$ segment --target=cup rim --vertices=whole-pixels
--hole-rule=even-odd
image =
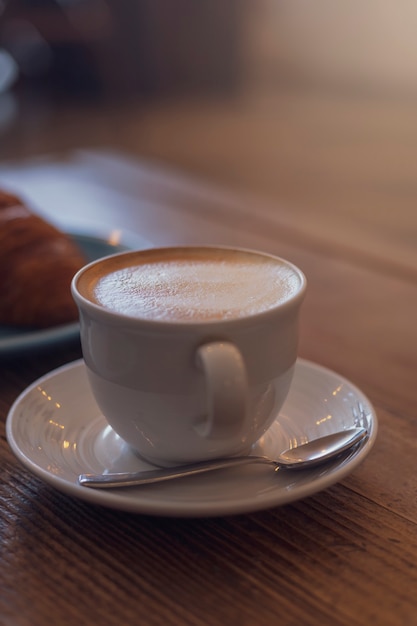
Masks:
[[[211,244],[198,245],[178,244],[180,245],[158,246],[115,253],[91,261],[78,270],[71,281],[71,293],[78,307],[82,306],[107,321],[117,325],[130,323],[135,326],[140,326],[157,329],[204,328],[213,328],[251,325],[259,321],[285,313],[296,305],[301,304],[305,296],[307,281],[305,274],[299,267],[287,259],[274,254],[255,249],[242,247]],[[161,320],[135,316],[124,313],[113,311],[93,302],[82,294],[77,287],[82,276],[92,268],[117,257],[134,257],[138,255],[149,253],[167,253],[181,250],[190,251],[197,250],[213,250],[237,252],[267,257],[284,264],[292,269],[299,277],[300,285],[296,292],[290,296],[284,301],[269,309],[240,317],[225,319],[199,320]]]

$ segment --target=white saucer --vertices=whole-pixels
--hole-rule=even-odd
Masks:
[[[377,420],[373,407],[360,390],[338,374],[310,362],[298,359],[291,391],[283,408],[273,425],[255,447],[253,451],[273,457],[290,446],[355,425],[367,427],[369,436],[362,445],[346,456],[318,468],[307,470],[281,470],[275,474],[269,466],[256,465],[219,471],[171,482],[126,489],[97,490],[80,486],[77,481],[79,473],[149,469],[154,468],[137,457],[106,423],[91,394],[83,361],[79,360],[53,371],[31,385],[16,399],[8,415],[6,429],[8,441],[14,453],[26,467],[43,480],[65,493],[93,503],[131,512],[155,515],[201,517],[244,513],[285,504],[310,495],[339,481],[356,468],[369,452],[376,438]]]

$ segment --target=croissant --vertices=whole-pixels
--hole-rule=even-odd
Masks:
[[[0,190],[0,324],[27,327],[44,328],[72,322],[77,319],[78,313],[70,291],[71,280],[76,271],[86,263],[85,258],[72,240],[49,223],[31,212],[27,206],[17,197]]]

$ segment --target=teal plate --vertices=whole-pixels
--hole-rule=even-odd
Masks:
[[[24,350],[29,350],[47,347],[56,343],[63,342],[78,338],[79,334],[79,325],[77,321],[73,323],[39,330],[35,329],[24,330],[7,326],[0,326],[0,356],[12,354]],[[119,235],[116,243],[110,238],[78,233],[68,233],[85,254],[87,262],[122,251],[149,247],[149,243],[137,235],[129,234]]]

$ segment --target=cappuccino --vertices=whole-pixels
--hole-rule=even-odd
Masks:
[[[276,258],[247,251],[211,248],[181,248],[144,251],[107,259],[98,265],[96,269],[86,273],[80,286],[81,293],[92,302],[113,312],[141,319],[174,322],[200,322],[235,319],[261,313],[284,303],[299,291],[302,279],[296,269],[289,264]]]
[[[302,272],[285,260],[255,251],[217,247],[204,246],[152,249],[127,252],[100,259],[87,265],[76,274],[72,282],[72,293],[80,311],[80,335],[85,366],[95,401],[115,432],[144,458],[155,465],[172,465],[240,454],[248,454],[252,446],[267,430],[278,414],[289,390],[297,354],[298,334],[298,313],[304,297],[306,281]]]

